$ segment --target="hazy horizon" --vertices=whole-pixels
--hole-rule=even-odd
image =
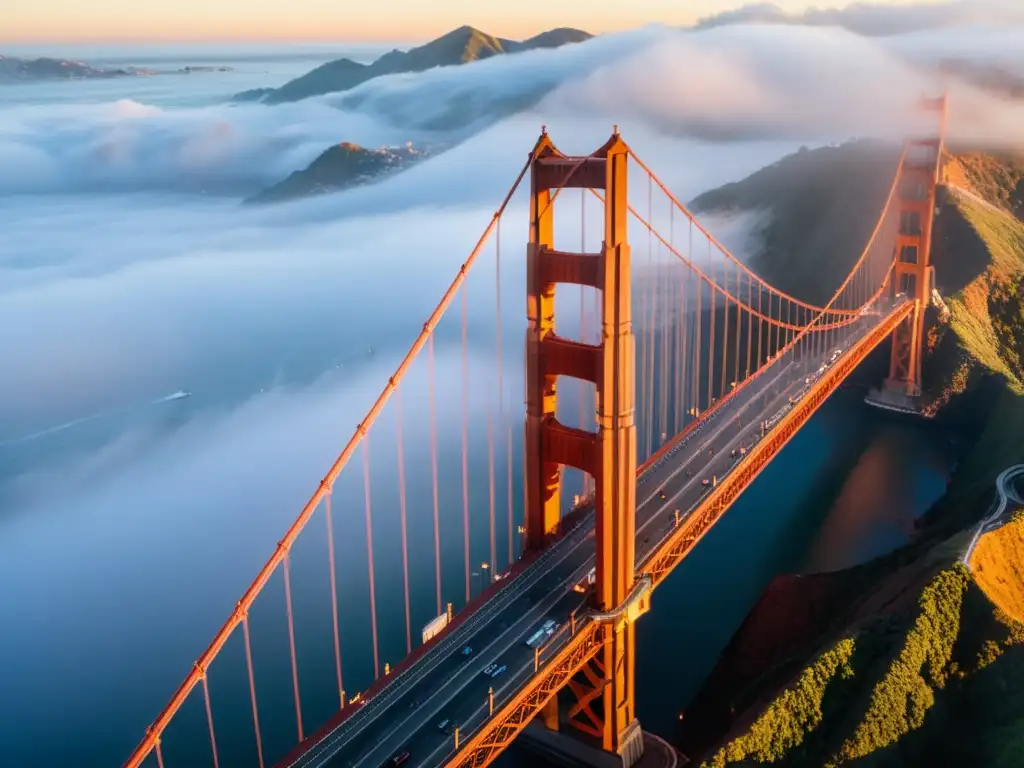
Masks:
[[[878,18],[888,17],[905,31],[917,22],[932,25],[1024,20],[1024,9],[1014,0],[834,0],[822,3],[805,0],[776,0],[770,3],[739,0],[695,0],[684,7],[673,0],[636,0],[628,5],[597,8],[583,0],[566,0],[555,7],[545,0],[522,0],[514,9],[469,7],[461,0],[441,0],[428,8],[411,0],[379,0],[356,19],[349,11],[325,0],[299,0],[283,7],[270,3],[257,7],[242,0],[221,0],[217,4],[191,0],[152,0],[144,6],[122,0],[96,0],[85,15],[78,16],[54,5],[62,0],[38,0],[6,11],[5,30],[0,31],[0,47],[12,44],[47,45],[142,43],[352,43],[381,44],[399,41],[412,45],[432,39],[466,24],[502,38],[523,39],[555,27],[575,27],[596,34],[631,31],[653,23],[689,27],[717,18],[762,18],[767,11],[783,14],[796,23],[874,24]]]

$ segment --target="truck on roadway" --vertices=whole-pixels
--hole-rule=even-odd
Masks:
[[[545,641],[553,635],[558,625],[553,619],[547,619],[526,641],[526,645],[532,649],[539,647]]]

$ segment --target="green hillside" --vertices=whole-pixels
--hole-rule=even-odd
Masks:
[[[958,563],[974,528],[989,507],[995,476],[1007,466],[1024,461],[1024,237],[1020,201],[1024,164],[1010,156],[968,152],[948,156],[938,202],[933,255],[937,288],[949,312],[930,309],[924,384],[934,412],[972,426],[977,438],[954,473],[946,495],[927,513],[915,542],[884,557],[844,571],[777,579],[750,613],[686,715],[680,736],[682,750],[710,767],[770,764],[803,768],[849,765],[895,768],[923,766],[1015,766],[1024,764],[1024,533],[1021,517],[982,538],[972,561],[973,573]],[[697,198],[705,209],[758,208],[773,210],[775,230],[766,229],[764,246],[754,258],[764,277],[823,292],[830,275],[843,274],[851,254],[826,252],[804,244],[798,222],[802,205],[848,209],[850,198],[838,190],[815,204],[808,196],[826,193],[826,178],[871,150],[862,144],[828,149],[817,162],[812,151],[788,158],[750,178]],[[881,185],[882,161],[839,186]],[[791,179],[776,202],[771,194],[771,183]],[[816,238],[829,240],[827,225]],[[856,209],[864,217],[871,206]]]
[[[890,187],[899,154],[897,148],[868,141],[859,141],[843,145],[804,150],[788,156],[740,181],[706,192],[693,200],[691,206],[696,213],[760,210],[771,214],[760,236],[760,247],[752,258],[752,268],[782,290],[810,302],[823,303],[829,299],[858,258],[875,225]]]
[[[859,616],[849,630],[814,653],[812,658],[751,721],[702,763],[717,768],[771,763],[806,768],[855,764],[892,768],[933,765],[1019,766],[1024,730],[1024,624],[993,605],[965,566],[958,564],[936,569],[937,562],[954,560],[959,542],[946,542],[888,578],[862,599],[862,605],[886,598],[898,601],[916,593],[917,599],[902,609]],[[1024,536],[1024,524],[1012,523],[1014,537]],[[902,578],[910,582],[903,592],[891,588]]]

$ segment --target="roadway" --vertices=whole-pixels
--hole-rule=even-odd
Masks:
[[[1022,504],[1024,500],[1017,492],[1014,484],[1018,477],[1024,476],[1024,465],[1013,465],[1000,473],[996,480],[996,495],[989,509],[989,513],[979,524],[962,558],[962,563],[970,568],[970,559],[977,544],[982,534],[999,527],[1004,523],[1000,519],[1005,513],[1009,503]]]
[[[495,711],[512,698],[534,673],[534,652],[524,642],[549,617],[559,622],[560,630],[544,648],[541,663],[559,650],[569,637],[567,625],[572,615],[583,616],[589,610],[586,595],[573,591],[594,565],[594,516],[586,513],[578,524],[471,616],[413,666],[403,672],[291,764],[296,767],[373,768],[390,764],[391,757],[408,752],[404,765],[413,768],[439,765],[455,752],[453,735],[437,726],[446,719],[460,726],[460,743],[467,741],[489,716],[488,689],[493,686]],[[752,447],[760,438],[762,420],[772,425],[809,389],[808,377],[819,376],[836,348],[847,349],[876,325],[874,316],[864,317],[818,356],[793,361],[792,354],[771,362],[760,376],[725,401],[638,479],[636,514],[636,560],[639,568],[677,526],[676,513],[684,521],[709,490],[712,477],[720,479],[740,462],[733,450]],[[494,679],[483,672],[493,663],[506,670]],[[461,652],[466,646],[474,650],[466,657]]]

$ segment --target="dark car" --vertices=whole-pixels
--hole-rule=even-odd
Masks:
[[[393,756],[384,764],[384,768],[393,768],[405,764],[411,756],[409,751],[405,750]]]
[[[473,653],[473,649],[469,646],[464,646],[460,652],[462,656],[467,657]]]

